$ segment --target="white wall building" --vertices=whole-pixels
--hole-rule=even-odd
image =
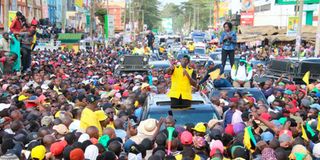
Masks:
[[[290,16],[294,16],[295,14],[295,5],[281,5],[275,4],[275,0],[255,0],[254,3],[255,8],[254,21],[254,26],[259,26],[270,25],[282,27],[283,26],[287,26],[288,17]],[[313,10],[313,25],[315,26],[317,25],[318,5],[320,4],[306,5],[305,3],[304,7],[304,11],[311,10]],[[304,12],[303,15],[303,25],[307,24],[306,23],[306,12]]]

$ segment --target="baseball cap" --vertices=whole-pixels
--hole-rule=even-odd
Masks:
[[[34,158],[41,160],[45,158],[46,150],[46,149],[43,145],[39,145],[35,147],[31,150],[31,158],[36,159]]]
[[[96,102],[97,98],[96,97],[92,95],[88,95],[86,98],[89,103],[93,103]]]
[[[69,131],[67,127],[63,124],[61,124],[53,126],[53,130],[54,130],[58,133],[62,135],[64,135],[68,133]]]
[[[206,125],[205,127],[204,123],[200,122],[199,124],[198,122],[194,128],[191,128],[197,132],[205,133],[206,131]]]
[[[210,65],[214,65],[214,62],[212,61],[207,61],[206,65],[205,66],[207,69]]]
[[[208,123],[207,125],[209,129],[213,128],[214,126],[220,122],[224,121],[223,120],[213,119],[211,119]]]
[[[240,60],[238,61],[245,63],[247,63],[246,58],[245,56],[240,56]]]
[[[74,148],[76,149],[71,150],[70,155],[70,160],[83,160],[84,158],[84,154],[83,150],[79,148]]]
[[[224,148],[223,143],[219,140],[212,140],[210,143],[210,147],[211,151],[210,152],[210,156],[213,156],[216,149],[218,149],[222,154],[224,152]]]
[[[268,142],[269,142],[274,138],[273,134],[269,131],[265,132],[264,131],[261,135],[262,140]]]
[[[64,149],[67,145],[67,143],[64,139],[63,141],[56,142],[52,144],[50,148],[50,152],[55,156],[61,155],[62,154]]]
[[[235,133],[234,132],[233,125],[232,124],[228,124],[225,129],[225,133],[230,135],[234,135]]]
[[[294,93],[290,90],[286,90],[285,89],[284,94],[291,95]]]
[[[188,131],[184,131],[184,133],[183,131],[180,137],[180,140],[183,145],[189,145],[193,143],[193,138],[192,134]]]

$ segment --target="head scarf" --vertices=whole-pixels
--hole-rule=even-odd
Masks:
[[[88,146],[85,150],[85,154],[84,152],[85,159],[96,159],[99,154],[99,152],[98,147],[94,145],[92,145]]]

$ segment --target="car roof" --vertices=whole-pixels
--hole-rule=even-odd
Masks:
[[[156,65],[162,65],[166,64],[170,65],[170,62],[168,61],[149,61],[149,64]]]
[[[199,57],[195,56],[191,56],[191,59],[189,60],[194,61],[213,61],[210,57],[204,56],[197,56]]]
[[[156,102],[161,102],[170,101],[171,100],[169,96],[166,94],[153,94],[155,95],[151,95],[151,97],[153,101],[153,102],[158,103]],[[193,93],[192,96],[192,101],[205,101],[205,99],[198,93]]]

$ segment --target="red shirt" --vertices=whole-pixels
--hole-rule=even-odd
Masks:
[[[10,31],[14,33],[16,32],[20,32],[22,28],[22,25],[20,21],[16,18],[16,19],[13,20],[11,26],[10,27]]]
[[[31,26],[32,25],[36,26],[38,23],[39,22],[35,19],[34,18],[31,22]]]

